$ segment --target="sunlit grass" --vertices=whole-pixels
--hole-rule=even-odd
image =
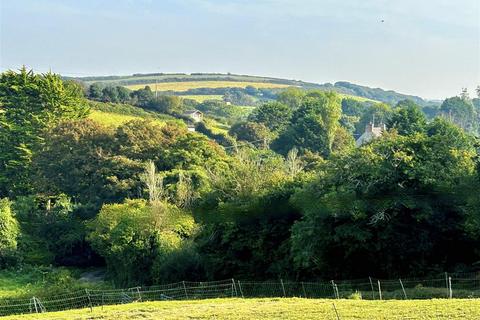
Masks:
[[[96,110],[91,110],[90,115],[89,113],[89,118],[104,125],[117,127],[118,126],[129,121],[134,120],[150,119],[154,122],[158,124],[163,125],[172,120],[162,120],[154,118],[146,118],[138,116],[121,114]],[[180,120],[176,120],[176,122],[180,123]]]
[[[207,100],[222,100],[223,96],[221,95],[183,95],[179,97],[181,97],[185,99],[191,99],[201,103]]]
[[[5,320],[18,319],[75,319],[79,320],[94,319],[114,319],[118,320],[131,319],[254,319],[337,319],[334,303],[339,319],[375,320],[386,319],[480,319],[480,300],[459,300],[455,299],[447,300],[392,300],[382,301],[352,300],[309,299],[293,298],[265,298],[263,299],[217,299],[190,301],[172,301],[133,303],[123,305],[100,307],[94,307],[92,312],[88,309],[80,309],[60,312],[6,317]]]
[[[143,84],[127,85],[126,87],[132,90],[144,89],[147,85],[154,91],[180,91],[178,92],[186,91],[190,89],[207,88],[226,88],[231,87],[240,88],[244,88],[247,86],[252,86],[256,88],[285,88],[291,85],[279,84],[275,83],[257,82],[231,81],[181,81],[179,82],[164,82]]]

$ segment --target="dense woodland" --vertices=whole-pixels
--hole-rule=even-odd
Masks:
[[[0,77],[0,266],[6,268],[22,265],[106,266],[109,276],[118,286],[161,283],[182,280],[220,279],[230,277],[246,279],[293,279],[410,276],[419,276],[446,271],[471,271],[480,268],[480,168],[479,164],[480,98],[470,98],[467,92],[447,99],[439,106],[420,106],[410,100],[403,100],[393,105],[344,98],[332,91],[289,89],[266,93],[250,88],[229,92],[225,101],[206,101],[201,103],[171,95],[156,95],[148,88],[130,91],[120,86],[83,85],[54,74],[38,74],[22,69],[4,72]],[[197,124],[197,132],[188,132],[185,125],[168,122],[162,125],[151,120],[132,120],[113,128],[88,119],[93,100],[103,102],[131,104],[152,113],[164,114],[181,119],[185,110],[196,109],[230,127],[228,133],[214,131],[207,121]],[[388,131],[379,138],[357,148],[354,141],[371,120],[387,124]],[[240,105],[251,98],[256,107],[247,113]]]

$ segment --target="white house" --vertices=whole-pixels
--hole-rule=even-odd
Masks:
[[[191,118],[193,121],[194,122],[198,122],[202,121],[203,117],[203,113],[197,110],[189,110],[185,112],[184,115]]]
[[[356,146],[358,147],[373,140],[374,139],[380,137],[386,129],[386,125],[384,124],[380,124],[382,125],[376,127],[374,123],[370,123],[366,125],[365,131],[356,141]]]

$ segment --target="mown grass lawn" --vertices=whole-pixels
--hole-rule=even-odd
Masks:
[[[217,299],[190,301],[173,301],[134,303],[122,305],[101,307],[94,307],[93,312],[88,309],[81,309],[68,311],[5,317],[4,320],[19,319],[23,320],[30,319],[114,319],[118,320],[129,319],[265,319],[361,319],[367,320],[388,319],[480,319],[480,300],[466,299],[438,300],[392,300],[382,301],[313,299],[291,298],[237,299]],[[334,309],[334,303],[338,314],[338,318]]]

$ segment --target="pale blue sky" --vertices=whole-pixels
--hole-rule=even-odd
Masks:
[[[104,75],[146,72],[223,72],[281,77],[322,83],[326,82],[345,81],[420,95],[427,98],[443,98],[459,93],[462,87],[468,87],[473,96],[473,90],[480,82],[480,1],[476,0],[203,0],[97,0],[1,0],[0,66],[2,70],[19,67],[24,64],[39,71],[51,70],[68,75]]]

